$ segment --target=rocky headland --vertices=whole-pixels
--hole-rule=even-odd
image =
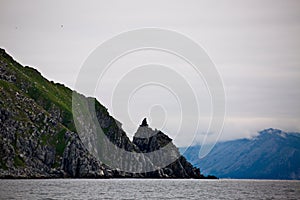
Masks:
[[[96,156],[86,148],[75,127],[72,112],[72,90],[59,83],[55,83],[46,79],[35,69],[22,66],[6,53],[4,49],[0,49],[0,178],[7,178],[110,178],[118,177],[131,178],[205,178],[200,172],[199,168],[194,167],[180,153],[169,137],[161,131],[154,130],[149,127],[145,118],[138,129],[132,142],[116,120],[108,113],[107,109],[94,98],[81,96],[86,99],[92,99],[96,103],[92,105],[96,111],[96,117],[105,135],[115,146],[128,152],[134,152],[137,156],[130,158],[142,165],[144,161],[155,170],[148,172],[126,172],[108,165],[106,161],[112,157],[125,166],[128,158],[111,155],[112,150],[105,142],[97,141],[100,157]],[[167,156],[175,161],[163,167],[157,166],[155,161]],[[159,155],[148,153],[156,151],[168,144],[168,150]],[[83,129],[81,134],[90,134]]]

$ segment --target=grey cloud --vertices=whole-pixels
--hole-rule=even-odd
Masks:
[[[77,74],[81,66],[90,53],[102,42],[121,32],[136,28],[149,27],[158,27],[172,29],[187,35],[200,44],[204,48],[215,63],[223,79],[227,97],[227,119],[222,136],[224,140],[235,138],[247,137],[260,129],[272,127],[293,131],[300,131],[299,123],[300,115],[300,39],[300,1],[290,0],[220,1],[92,1],[88,2],[60,1],[22,1],[2,0],[0,8],[0,45],[24,65],[30,65],[37,68],[48,78],[65,84],[73,89]],[[194,133],[187,131],[178,136],[175,142],[180,145],[186,145]],[[105,93],[98,96],[100,102],[109,94]],[[200,128],[199,132],[203,132],[205,128]],[[145,58],[139,58],[142,63]]]

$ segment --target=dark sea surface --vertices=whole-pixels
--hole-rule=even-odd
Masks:
[[[231,180],[227,179],[215,180],[198,180],[190,179],[186,180],[178,179],[107,179],[54,179],[20,180],[8,180],[2,179],[0,182],[0,199],[296,199],[300,199],[300,181],[262,180]]]

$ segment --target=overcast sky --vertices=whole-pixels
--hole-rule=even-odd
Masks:
[[[45,77],[73,88],[80,68],[91,52],[106,40],[122,32],[143,27],[155,27],[173,30],[188,36],[202,46],[215,64],[223,80],[226,94],[226,119],[221,139],[226,140],[253,136],[258,131],[270,127],[282,129],[286,131],[300,131],[300,1],[296,0],[256,0],[242,1],[238,0],[182,1],[144,1],[140,0],[130,1],[30,1],[0,0],[0,47],[3,48],[22,64],[31,66],[38,69]],[[156,52],[137,54],[120,61],[127,64],[134,60],[140,60],[139,64],[167,56],[163,55],[156,56]],[[141,106],[133,106],[133,120],[136,125],[140,123],[140,116],[148,116]],[[194,133],[180,134],[176,140],[177,145],[186,145]],[[112,112],[110,103],[105,92],[95,95]],[[177,65],[176,58],[163,58],[171,67]],[[153,112],[157,115],[164,115],[164,111],[154,106]],[[172,132],[172,128],[165,127],[165,132]],[[137,95],[135,101],[139,101],[142,97]],[[155,95],[155,89],[147,88]],[[154,125],[160,122],[152,118]],[[132,133],[132,128],[128,127],[126,131]],[[117,116],[120,121],[123,119]]]

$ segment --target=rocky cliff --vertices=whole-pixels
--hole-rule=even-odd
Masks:
[[[180,155],[178,148],[172,143],[172,139],[162,132],[158,130],[154,130],[149,127],[145,118],[135,134],[133,139],[133,143],[144,153],[146,153],[145,155],[150,158],[154,164],[159,164],[164,163],[169,165],[163,167],[160,171],[161,176],[165,177],[178,178],[176,177],[185,178],[204,178],[201,174],[199,169],[192,166],[184,157]],[[168,149],[164,151],[158,151],[163,148]]]
[[[109,177],[113,175],[112,171],[106,168],[86,150],[75,131],[74,125],[72,121],[71,104],[72,91],[60,84],[55,84],[43,78],[40,73],[32,68],[22,66],[16,62],[7,54],[1,48],[0,53],[0,139],[0,177],[18,177],[22,178],[47,177]]]
[[[2,49],[0,49],[0,178],[43,178],[66,177],[104,178],[117,177],[141,177],[160,178],[164,177],[177,178],[203,178],[198,168],[194,168],[184,157],[180,155],[176,147],[172,144],[171,139],[160,131],[150,137],[147,141],[137,136],[142,135],[153,134],[153,130],[144,124],[138,130],[133,142],[131,142],[116,120],[109,114],[106,108],[93,98],[87,98],[82,95],[78,95],[87,102],[93,102],[88,106],[94,108],[96,112],[95,116],[108,140],[104,140],[89,126],[84,119],[78,119],[83,125],[83,130],[76,130],[72,113],[72,91],[63,85],[46,80],[36,69],[22,66],[18,63]],[[174,158],[173,162],[167,166],[162,168],[154,162],[165,157]],[[148,153],[162,148],[167,144],[171,147],[157,158],[158,154],[153,157]],[[127,168],[129,172],[123,171],[109,164],[109,161],[114,161]],[[130,157],[115,153],[117,148],[132,153]],[[136,171],[146,166],[151,168],[152,172]],[[85,138],[79,137],[80,134],[86,136],[88,141],[93,141],[94,145],[90,142],[87,147]],[[96,134],[97,141],[90,139]],[[128,160],[133,161],[134,165],[129,165]],[[96,148],[97,154],[92,151]]]

